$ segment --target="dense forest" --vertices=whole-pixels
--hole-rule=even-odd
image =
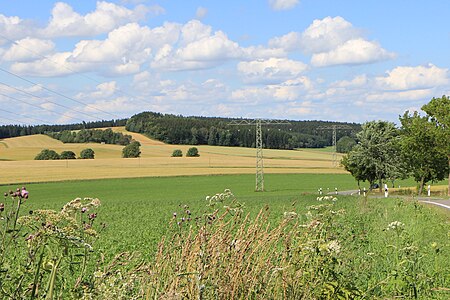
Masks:
[[[114,132],[109,128],[105,130],[97,129],[82,129],[78,131],[65,130],[60,132],[46,132],[46,134],[53,138],[57,139],[65,143],[86,143],[90,142],[99,143],[112,144],[125,145],[129,145],[132,139],[131,135],[125,135],[118,132]]]
[[[142,133],[152,138],[171,144],[211,145],[232,146],[255,147],[255,126],[232,126],[228,124],[234,119],[227,118],[207,117],[188,117],[150,112],[144,112],[133,116],[126,122],[126,129],[132,132]],[[340,125],[344,124],[350,126],[352,130],[339,130],[337,133],[337,139],[343,136],[353,136],[361,130],[361,124],[318,121],[290,121],[291,125],[275,125],[263,126],[263,139],[265,148],[278,149],[311,148],[318,148],[332,145],[332,130],[319,130],[318,128],[322,126]]]
[[[76,123],[72,124],[56,125],[32,125],[28,126],[18,125],[4,125],[0,126],[0,138],[8,138],[13,137],[30,135],[37,134],[42,134],[50,132],[60,132],[66,130],[74,130],[87,129],[107,127],[125,126],[127,119],[119,119],[117,120],[107,120],[91,122]]]

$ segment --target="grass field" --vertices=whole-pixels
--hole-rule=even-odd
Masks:
[[[172,159],[171,155],[174,149],[181,149],[185,154],[190,145],[168,145],[148,138],[140,134],[127,132],[123,127],[113,129],[130,135],[141,143],[141,158],[135,159],[121,159],[122,146],[98,144],[66,144],[44,135],[37,135],[5,139],[0,142],[0,184],[28,182],[42,182],[81,179],[120,178],[160,176],[234,174],[253,174],[255,170],[255,149],[238,147],[198,146],[200,157],[194,158],[184,157]],[[264,165],[266,173],[327,173],[340,174],[347,173],[341,168],[332,168],[332,156],[328,149],[314,149],[280,150],[264,149]],[[65,150],[71,150],[78,154],[82,149],[91,148],[95,151],[96,159],[89,160],[34,161],[33,158],[44,148],[52,149],[59,153]]]
[[[67,202],[78,197],[92,197],[99,198],[103,204],[100,210],[99,221],[109,224],[103,236],[105,247],[123,251],[133,249],[152,249],[166,228],[165,224],[170,219],[172,212],[178,210],[180,205],[188,204],[195,212],[205,208],[205,196],[214,194],[228,188],[232,190],[240,200],[244,201],[250,211],[255,212],[268,204],[279,215],[291,205],[293,201],[299,201],[298,205],[302,206],[300,195],[305,194],[311,194],[316,195],[318,188],[323,188],[324,192],[331,191],[336,187],[340,190],[347,190],[357,188],[355,180],[349,175],[345,174],[265,174],[265,192],[261,193],[254,192],[255,182],[255,175],[240,174],[235,175],[162,177],[73,181],[30,184],[26,186],[32,195],[31,199],[26,205],[31,211],[38,208],[53,209],[59,209]],[[13,185],[0,187],[5,191],[18,187]],[[411,184],[410,180],[399,184],[406,185]],[[316,196],[310,196],[305,199],[311,199]]]
[[[266,174],[266,193],[254,193],[254,175],[236,175],[167,177],[116,179],[39,183],[26,185],[31,197],[22,205],[22,214],[39,209],[51,209],[60,210],[64,204],[77,197],[98,197],[102,204],[97,210],[98,215],[95,221],[98,227],[102,222],[106,225],[95,245],[95,253],[103,253],[106,264],[117,254],[126,251],[136,251],[142,254],[141,258],[150,264],[154,259],[158,243],[163,236],[180,236],[176,229],[170,226],[175,211],[180,217],[187,204],[193,216],[202,216],[207,210],[206,196],[221,192],[226,188],[231,189],[239,201],[244,204],[244,212],[250,214],[250,219],[254,219],[260,210],[266,207],[269,216],[263,228],[275,227],[283,218],[283,213],[295,211],[301,216],[301,222],[311,222],[303,215],[310,210],[309,206],[323,204],[317,200],[317,189],[355,189],[356,183],[350,175],[342,174]],[[420,295],[435,295],[434,299],[446,299],[446,285],[450,279],[442,275],[450,270],[448,251],[449,214],[430,207],[425,207],[413,202],[394,199],[369,199],[366,204],[362,197],[339,196],[328,217],[318,215],[325,227],[316,234],[321,242],[316,246],[338,239],[341,246],[339,265],[328,260],[323,262],[312,259],[297,266],[313,274],[320,268],[325,267],[341,272],[343,277],[326,279],[325,286],[334,282],[329,280],[349,281],[372,299],[383,299],[411,295],[412,289],[409,284],[415,284]],[[385,228],[393,222],[401,222],[404,226],[404,233],[388,232]],[[161,280],[170,280],[169,270],[171,266],[180,266],[180,262],[174,261],[165,267]],[[312,232],[306,231],[298,237],[307,237],[306,242],[316,244],[316,239],[309,236]],[[119,285],[128,281],[124,278],[114,280],[120,291],[129,293]],[[169,260],[178,257],[176,245],[172,250]],[[342,209],[346,212],[344,217],[333,216]],[[1,186],[0,191],[6,191],[17,186]],[[177,277],[180,271],[177,267],[173,276]],[[294,278],[303,278],[294,274]],[[21,233],[24,237],[29,233]]]

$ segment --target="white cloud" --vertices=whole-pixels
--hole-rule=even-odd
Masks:
[[[401,90],[418,89],[431,88],[446,85],[450,83],[449,73],[447,69],[440,68],[432,64],[427,64],[429,65],[412,67],[408,66],[400,66],[386,72],[386,76],[376,78],[376,82],[382,89],[389,90]]]
[[[261,46],[251,46],[242,49],[245,54],[244,53],[244,58],[250,60],[260,59],[279,58],[283,58],[287,56],[287,54],[285,50],[281,48],[268,48]]]
[[[356,88],[365,86],[368,84],[369,80],[367,76],[368,75],[363,74],[362,75],[358,75],[356,76],[351,80],[346,80],[338,81],[332,84],[333,87],[344,88]]]
[[[251,83],[279,83],[297,76],[308,68],[304,63],[297,61],[287,59],[275,58],[271,58],[266,60],[259,60],[247,62],[240,62],[237,67],[239,72],[244,76],[244,81]]]
[[[114,80],[109,82],[105,82],[100,84],[96,86],[96,90],[92,92],[87,94],[83,93],[78,94],[76,97],[80,99],[85,98],[92,98],[96,99],[107,98],[113,96],[117,89],[117,84]]]
[[[4,60],[9,61],[24,62],[36,59],[40,59],[41,57],[46,55],[50,53],[55,49],[55,45],[52,41],[48,40],[43,40],[32,38],[27,38],[20,40],[13,44],[11,46],[4,54],[2,58]]]
[[[220,31],[212,32],[211,27],[203,24],[197,20],[193,20],[184,25],[181,30],[181,34],[179,44],[180,48],[175,48],[175,43],[165,45],[158,50],[151,65],[153,68],[172,71],[210,68],[222,64],[228,60],[242,57],[245,53],[236,42],[230,41],[224,32]]]
[[[57,2],[52,11],[52,16],[47,27],[41,30],[41,35],[48,37],[75,36],[94,36],[99,34],[108,32],[120,26],[129,22],[134,22],[144,18],[148,10],[142,5],[136,6],[134,10],[131,10],[113,3],[99,1],[94,11],[83,16],[74,11],[71,6],[63,2]]]
[[[315,53],[332,51],[346,42],[353,39],[360,38],[362,34],[360,30],[354,28],[352,24],[339,16],[333,18],[329,16],[321,20],[314,20],[312,24],[301,34],[301,42],[302,50],[308,53]]]
[[[40,76],[45,77],[58,76],[62,76],[84,71],[88,71],[92,68],[89,64],[85,63],[78,63],[72,62],[68,59],[72,56],[70,52],[60,52],[62,53],[57,53],[47,56],[47,59],[42,59],[30,62],[17,62],[12,64],[10,68],[12,72],[23,75],[32,76]]]
[[[22,19],[16,16],[9,17],[2,14],[0,14],[0,31],[2,35],[9,39],[20,39],[29,35],[34,31],[31,29],[35,27],[30,22]],[[9,42],[0,37],[0,45],[7,43]]]
[[[416,90],[397,91],[383,92],[370,92],[366,99],[369,101],[378,102],[383,102],[390,101],[390,103],[394,103],[400,101],[412,101],[416,100],[429,99],[434,96],[434,89],[418,89]]]
[[[275,10],[288,10],[294,8],[299,2],[299,0],[269,0],[269,3],[272,9]]]
[[[200,7],[197,8],[196,13],[196,18],[200,20],[204,18],[207,15],[208,11],[206,8],[200,6]]]
[[[271,103],[275,101],[283,102],[288,101],[294,101],[307,94],[313,90],[313,84],[310,79],[304,76],[302,76],[297,78],[289,80],[279,84],[266,85],[262,87],[246,87],[234,90],[231,95],[231,99],[234,100],[247,102],[248,101],[253,103],[255,101],[258,103]]]
[[[311,64],[320,67],[336,65],[351,64],[360,64],[373,63],[373,62],[395,58],[395,54],[387,51],[374,42],[367,41],[362,39],[354,39],[345,42],[329,52],[325,52],[314,54],[311,59]]]
[[[268,45],[273,48],[281,48],[287,50],[285,51],[290,51],[299,50],[301,47],[302,41],[302,37],[300,33],[296,32],[291,32],[287,34],[280,37],[277,37],[270,39]]]

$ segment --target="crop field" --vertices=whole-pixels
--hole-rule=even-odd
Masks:
[[[168,145],[148,138],[140,134],[127,132],[124,128],[115,128],[114,130],[129,134],[141,143],[141,157],[136,159],[121,159],[122,146],[89,143],[85,144],[66,144],[44,135],[27,136],[2,140],[0,144],[0,184],[27,182],[38,182],[108,178],[123,178],[157,176],[204,175],[229,174],[253,174],[255,167],[255,149],[249,148],[210,146],[195,146],[199,149],[200,157],[195,158],[185,157],[170,157],[174,149],[180,149],[185,153],[192,146],[184,145]],[[332,156],[328,149],[320,149],[278,150],[264,149],[264,165],[266,173],[329,173],[340,174],[347,173],[341,168],[332,168]],[[44,148],[52,149],[59,153],[65,150],[71,150],[78,154],[82,149],[91,148],[95,151],[96,159],[89,160],[34,161],[33,158]]]

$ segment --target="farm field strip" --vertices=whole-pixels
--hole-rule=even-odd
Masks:
[[[69,143],[65,144],[59,141],[44,135],[27,136],[1,140],[6,147],[0,150],[0,184],[27,182],[36,182],[59,181],[82,179],[119,178],[200,175],[235,174],[253,174],[255,170],[255,149],[251,148],[198,145],[200,157],[192,158],[186,157],[176,158],[170,157],[174,149],[180,149],[184,154],[193,145],[170,145],[150,139],[141,134],[129,133],[122,127],[113,129],[131,135],[141,143],[141,158],[133,159],[121,159],[121,152],[124,146],[92,143],[81,144]],[[333,168],[330,153],[316,150],[285,150],[263,149],[265,173],[347,173],[341,168]],[[52,149],[58,152],[69,150],[79,153],[82,149],[91,148],[95,151],[95,160],[72,160],[38,161],[32,159],[44,148]]]

